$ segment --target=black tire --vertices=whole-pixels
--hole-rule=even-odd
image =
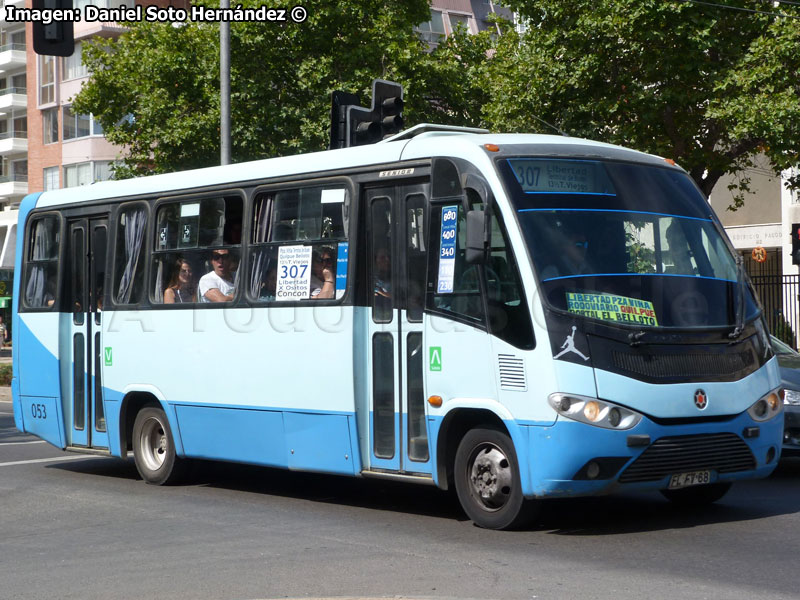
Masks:
[[[460,503],[471,520],[480,527],[497,530],[518,528],[526,524],[534,517],[535,501],[526,501],[522,494],[518,463],[513,443],[506,433],[491,428],[478,428],[468,431],[458,446],[454,467],[455,486]]]
[[[719,500],[728,492],[731,487],[732,483],[715,483],[711,484],[695,486],[682,489],[672,490],[661,490],[662,495],[671,502],[679,506],[684,506],[688,507],[705,505],[713,503]]]
[[[176,455],[174,440],[169,423],[163,410],[156,407],[148,406],[139,411],[134,422],[132,443],[135,463],[138,471],[142,478],[149,484],[162,485],[175,483],[180,480],[185,470],[186,462]]]

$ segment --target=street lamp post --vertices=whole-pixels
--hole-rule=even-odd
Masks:
[[[230,106],[230,22],[226,20],[220,20],[220,142],[221,147],[220,156],[220,165],[230,164],[231,157]],[[220,0],[220,9],[226,9],[230,7],[230,0]]]

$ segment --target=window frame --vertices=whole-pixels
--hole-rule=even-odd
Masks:
[[[22,269],[19,294],[19,312],[60,312],[63,271],[64,251],[65,221],[61,213],[50,210],[45,211],[30,213],[26,221],[23,246]],[[28,283],[28,270],[30,265],[40,263],[56,264],[56,280],[54,296],[54,303],[50,306],[33,307],[27,303],[25,290]],[[37,223],[48,218],[56,218],[58,227],[59,242],[55,259],[35,260],[30,259],[33,240],[33,229]]]
[[[478,292],[481,310],[481,315],[477,317],[470,317],[466,313],[453,311],[434,306],[434,298],[446,294],[438,294],[435,288],[439,275],[439,267],[441,247],[441,216],[436,217],[437,211],[440,216],[443,207],[449,205],[457,205],[464,214],[464,224],[466,224],[466,214],[470,209],[467,201],[466,192],[459,196],[430,198],[428,256],[428,272],[427,276],[428,288],[425,299],[424,312],[471,326],[483,331],[488,331],[485,283],[482,265],[472,265],[478,271]]]
[[[58,117],[59,110],[58,107],[51,107],[42,110],[42,135],[43,145],[51,145],[59,142],[59,137],[60,129]],[[52,114],[55,122],[48,124],[48,116]],[[55,139],[50,139],[47,137],[48,129],[50,133],[54,133]]]
[[[74,113],[71,104],[66,104],[61,106],[61,138],[63,143],[94,137],[103,137],[102,127],[92,114]],[[80,119],[83,118],[88,122],[88,132],[84,135],[78,135]],[[67,138],[67,127],[68,123],[71,125],[74,134]],[[96,127],[100,128],[99,132],[96,131]],[[69,112],[69,120],[67,114]]]
[[[82,56],[82,41],[76,41],[74,45],[74,51],[72,55],[68,57],[64,57],[62,61],[62,81],[71,81],[81,79],[89,76],[88,67],[83,63]],[[70,70],[80,73],[76,75],[70,75]],[[77,61],[77,66],[74,65]]]
[[[111,287],[106,294],[113,308],[132,308],[139,307],[149,302],[149,294],[147,294],[149,270],[149,261],[150,255],[148,242],[152,227],[153,202],[146,200],[123,200],[114,207],[113,213],[109,218],[109,229],[111,233],[108,240],[112,262],[110,272]],[[118,258],[119,242],[118,237],[120,233],[120,217],[123,212],[138,207],[144,207],[146,220],[144,235],[140,252],[139,262],[144,261],[142,268],[143,291],[139,293],[136,302],[122,303],[117,301],[117,290],[121,274],[118,269]],[[132,295],[136,295],[135,289]]]
[[[185,252],[204,252],[213,248],[224,249],[239,248],[239,263],[236,278],[241,277],[242,269],[248,269],[249,257],[248,236],[250,236],[248,215],[254,194],[246,192],[241,186],[233,188],[205,189],[197,192],[172,196],[161,196],[148,202],[151,213],[147,216],[150,220],[145,234],[146,260],[144,280],[145,290],[142,302],[146,302],[152,308],[168,310],[185,309],[230,308],[238,305],[245,296],[241,289],[241,284],[236,287],[233,300],[225,302],[202,302],[198,300],[190,303],[168,304],[154,299],[154,262],[159,255],[165,256]],[[241,242],[237,245],[227,244],[194,248],[171,248],[164,250],[157,250],[158,221],[159,213],[164,205],[189,203],[211,198],[226,198],[235,197],[242,200],[242,225]],[[197,277],[198,284],[202,274]]]
[[[315,247],[334,244],[338,254],[338,243],[344,241],[348,243],[347,279],[344,294],[339,298],[330,298],[314,300],[310,298],[290,301],[282,301],[253,297],[248,286],[244,296],[250,305],[261,306],[276,306],[281,307],[338,305],[348,301],[354,275],[355,259],[352,250],[356,233],[354,228],[359,220],[356,216],[357,198],[352,177],[357,174],[318,178],[298,179],[272,184],[261,185],[253,189],[246,215],[248,225],[247,250],[247,276],[249,281],[252,266],[250,263],[259,249],[277,248],[281,246],[298,245]],[[344,188],[349,199],[348,220],[344,238],[321,238],[314,240],[295,240],[255,242],[252,234],[255,229],[254,214],[258,198],[263,194],[274,195],[284,190],[298,190],[302,188]],[[274,211],[274,197],[270,207],[268,231],[272,231]]]
[[[58,62],[55,56],[40,55],[38,62],[37,98],[39,107],[55,105],[57,101],[56,86],[58,78]],[[45,81],[44,78],[48,69],[47,64],[52,64],[52,81]]]
[[[59,166],[53,166],[49,167],[43,167],[43,191],[50,191],[60,189],[60,170]],[[47,186],[48,177],[48,173],[55,173],[57,186],[53,188]]]

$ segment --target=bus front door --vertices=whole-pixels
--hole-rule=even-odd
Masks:
[[[71,342],[69,348],[71,361],[63,361],[62,382],[66,404],[64,412],[66,420],[67,446],[108,449],[108,436],[105,419],[102,389],[102,303],[106,265],[108,220],[106,216],[69,219],[68,253],[69,267],[68,283],[71,317],[69,326]]]
[[[429,185],[426,181],[366,190],[368,270],[371,300],[368,331],[370,419],[369,464],[371,469],[426,476],[432,472],[425,409],[424,376],[423,312],[427,263],[426,235],[427,231]]]

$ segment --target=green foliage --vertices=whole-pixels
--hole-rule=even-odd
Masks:
[[[12,364],[0,364],[0,386],[10,386],[13,374],[12,369]]]
[[[621,144],[673,159],[686,168],[704,192],[708,194],[723,173],[742,173],[756,152],[765,152],[777,171],[797,161],[800,148],[800,20],[763,15],[685,2],[654,0],[507,0],[507,4],[528,20],[528,32],[522,36],[510,29],[499,39],[485,85],[495,90],[484,117],[495,128],[516,131],[547,131],[537,118],[545,120],[574,135]],[[726,5],[753,8],[751,1],[729,0]],[[779,10],[800,16],[800,9],[783,4]]]
[[[498,131],[554,133],[556,127],[576,136],[619,144],[677,160],[708,195],[723,173],[735,174],[734,196],[740,201],[749,184],[747,172],[755,155],[765,153],[777,172],[800,161],[800,20],[672,0],[505,0],[528,24],[523,35],[506,22],[496,23],[503,35],[456,33],[430,52],[413,32],[413,25],[430,19],[427,0],[391,3],[374,0],[321,0],[308,8],[309,19],[302,24],[232,23],[232,137],[234,161],[320,150],[327,146],[331,92],[338,89],[358,94],[367,105],[372,78],[392,79],[405,85],[407,125],[428,122],[486,127]],[[84,46],[84,60],[94,74],[74,101],[74,111],[96,114],[111,141],[127,149],[126,158],[116,177],[215,165],[219,156],[218,25],[133,23],[117,41],[97,40]],[[727,5],[752,8],[752,0],[728,0]],[[799,7],[782,4],[779,11],[800,16]],[[261,0],[245,0],[244,6],[262,5]],[[270,0],[265,4],[284,7],[278,0]]]
[[[772,328],[772,334],[781,341],[793,348],[797,348],[797,339],[794,331],[791,325],[779,311],[778,313],[773,316],[774,321],[774,325]]]
[[[308,19],[303,23],[231,23],[232,155],[234,162],[324,149],[329,139],[330,93],[338,89],[360,94],[364,103],[369,103],[372,78],[396,79],[411,91],[431,62],[413,26],[430,18],[426,0],[387,4],[378,0],[322,1],[308,7]],[[93,75],[73,102],[73,110],[96,115],[110,141],[127,149],[124,162],[115,173],[116,178],[219,164],[219,29],[217,24],[189,23],[179,27],[157,23],[128,23],[129,30],[117,40],[97,40],[85,45],[84,60]],[[243,6],[286,6],[279,1],[246,0]],[[422,101],[409,102],[411,116]]]

